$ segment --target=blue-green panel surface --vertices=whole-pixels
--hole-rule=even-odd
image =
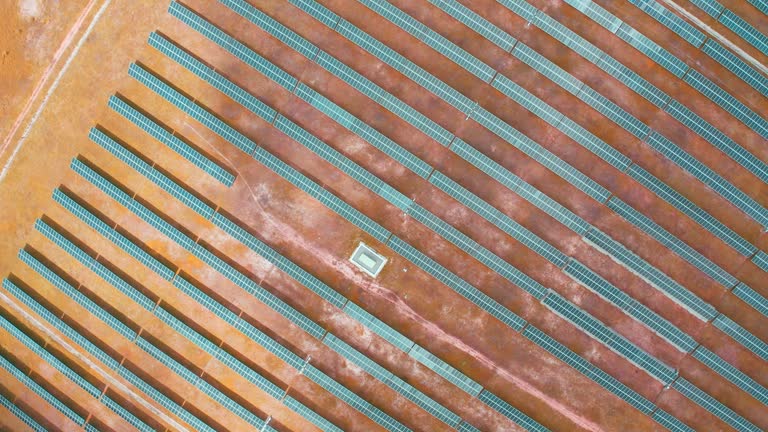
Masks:
[[[19,258],[33,269],[91,313],[109,325],[114,329],[129,339],[133,339],[136,333],[129,327],[105,310],[52,271],[42,263],[22,249],[19,253]]]
[[[109,100],[109,106],[161,142],[227,186],[231,186],[234,181],[234,176],[216,163],[202,154],[191,146],[140,112],[118,97],[113,95]]]
[[[92,396],[96,398],[100,395],[101,390],[99,389],[60,360],[55,355],[34,339],[27,335],[24,330],[17,327],[4,317],[0,316],[0,327],[2,327],[37,355]]]
[[[159,186],[164,190],[174,197],[178,199],[202,216],[208,219],[212,216],[214,209],[193,194],[123,146],[109,137],[103,132],[96,128],[92,128],[89,134],[89,138],[109,151],[114,155]]]
[[[279,40],[297,51],[306,57],[311,58],[317,50],[315,46],[301,37],[266,14],[249,4],[244,0],[218,0],[218,1],[258,26],[262,28]]]
[[[585,238],[593,243],[619,261],[649,281],[671,298],[678,302],[695,314],[706,320],[714,318],[717,313],[714,307],[704,301],[674,280],[601,231],[594,228],[586,233]]]
[[[407,214],[439,234],[458,247],[468,253],[476,259],[537,298],[543,297],[546,290],[540,283],[479,244],[452,226],[443,221],[419,205],[413,204],[408,210]]]
[[[72,169],[118,202],[133,212],[143,220],[168,237],[186,249],[191,249],[195,242],[188,236],[133,198],[127,193],[106,179],[80,160],[74,159],[71,165]]]
[[[600,202],[604,202],[610,196],[610,192],[602,186],[565,162],[545,148],[481,107],[472,112],[472,118],[485,127],[558,175],[588,195]]]
[[[564,269],[565,273],[569,275],[586,286],[599,295],[615,305],[625,313],[656,332],[684,352],[688,352],[697,346],[696,341],[671,323],[610,283],[579,262],[572,259]]]
[[[463,296],[513,329],[518,331],[527,323],[521,318],[478,289],[445,268],[415,248],[411,246],[397,237],[393,237],[388,244],[392,249],[424,270]]]
[[[35,224],[35,228],[47,237],[72,255],[85,266],[91,268],[92,271],[114,286],[141,306],[150,311],[154,306],[155,302],[140,291],[113,272],[105,266],[88,255],[59,233],[53,228],[42,220],[38,219]]]
[[[384,241],[389,235],[388,231],[311,180],[292,167],[258,146],[257,147],[253,155],[255,159],[318,200],[335,212],[380,240]],[[220,121],[210,113],[183,96],[178,94],[171,96],[180,101],[179,105],[187,114],[204,124],[221,136],[226,139],[230,136],[236,135],[249,142],[255,147],[254,143],[230,126]],[[163,95],[169,95],[173,90],[154,76],[136,64],[132,64],[129,73],[138,80]]]
[[[768,55],[768,37],[757,28],[754,27],[745,20],[729,9],[725,9],[719,19],[720,22],[740,36],[746,41],[763,53],[763,54]]]
[[[312,365],[308,365],[304,370],[304,374],[313,381],[340,399],[361,412],[388,430],[398,432],[406,432],[410,430],[393,418],[376,407],[372,405],[319,370]]]
[[[204,432],[213,432],[213,429],[168,397],[150,385],[123,366],[118,369],[118,374],[168,410],[193,427],[195,431]]]
[[[768,345],[760,339],[753,335],[733,321],[721,314],[717,316],[713,322],[715,326],[730,336],[763,359],[768,361]]]
[[[285,257],[244,229],[239,226],[220,213],[217,213],[213,219],[214,224],[269,261],[277,267],[334,305],[340,307],[346,302],[346,299],[340,294],[314,276]]]
[[[175,272],[155,258],[134,242],[118,232],[115,228],[106,223],[59,189],[55,189],[53,196],[54,200],[71,212],[95,230],[159,275],[168,280],[174,276]]]
[[[181,4],[175,1],[169,6],[169,13],[176,17],[186,24],[211,40],[221,46],[247,64],[284,87],[290,89],[294,88],[298,80],[273,64],[249,48],[244,44],[227,34]]]
[[[758,293],[743,283],[741,283],[732,290],[733,294],[750,305],[765,316],[768,317],[768,299]]]
[[[727,287],[733,286],[738,282],[735,278],[688,245],[680,240],[653,221],[616,197],[612,197],[606,205],[634,225],[654,238],[687,261],[707,274],[715,280]]]
[[[0,356],[0,367],[7,371],[27,387],[36,393],[44,400],[78,425],[83,425],[85,421],[84,417],[75,411],[56,397],[45,388],[19,369],[10,361],[4,356]]]
[[[311,422],[323,431],[326,432],[343,432],[342,430],[315,412],[292,397],[288,396],[282,401],[285,405]]]
[[[695,431],[670,414],[661,409],[658,409],[653,413],[652,418],[660,424],[667,428],[673,432],[695,432]]]
[[[627,173],[636,180],[658,195],[660,197],[690,217],[695,221],[742,254],[746,256],[751,256],[757,248],[753,245],[715,218],[682,195],[643,169],[636,165],[632,165],[629,169]],[[726,274],[723,269],[717,270],[720,267],[712,267],[713,271],[720,272]],[[713,262],[710,267],[715,264]]]
[[[452,151],[519,195],[552,217],[578,233],[586,232],[590,225],[585,221],[560,204],[541,192],[512,173],[489,157],[483,154],[458,138],[451,147]]]
[[[490,205],[440,172],[435,172],[430,178],[430,182],[460,202],[473,210],[511,236],[536,252],[557,266],[562,267],[567,260],[567,256],[505,214]]]
[[[482,390],[482,386],[425,349],[415,344],[408,353],[411,356],[455,385],[471,395],[476,396]]]
[[[750,432],[759,432],[762,430],[721,403],[713,397],[704,392],[680,376],[671,386],[704,408],[735,428],[736,430]]]
[[[227,278],[260,301],[269,306],[315,337],[320,337],[325,333],[324,329],[281,299],[261,286],[201,245],[197,244],[192,250],[193,254]]]
[[[436,32],[392,5],[386,2],[382,2],[374,0],[357,0],[400,27],[407,32],[420,40],[462,67],[482,80],[488,82],[491,80],[495,73],[492,68],[454,44]]]
[[[675,371],[671,368],[638,347],[586,312],[580,309],[556,293],[550,292],[544,300],[544,304],[594,337],[645,370],[663,383],[670,383],[675,377]]]
[[[532,325],[527,325],[523,331],[523,335],[549,352],[578,371],[629,403],[641,411],[647,414],[653,411],[655,407],[653,403],[605,372],[600,369],[572,351],[565,346]]]
[[[735,367],[731,365],[711,351],[700,345],[693,353],[693,357],[697,359],[755,398],[764,404],[768,405],[768,389],[767,389],[739,370]]]
[[[304,100],[371,144],[425,179],[434,170],[431,166],[401,146],[361,120],[353,116],[331,101],[305,85],[301,83],[296,90],[296,94]]]
[[[487,391],[483,391],[478,398],[480,400],[501,413],[529,431],[534,432],[539,432],[550,431],[548,429],[537,422],[505,401],[504,401],[495,395]]]
[[[151,426],[148,425],[129,411],[117,403],[117,402],[105,395],[102,397],[101,402],[110,409],[124,419],[138,430],[144,432],[150,432],[154,430]]]
[[[25,412],[5,397],[0,394],[0,405],[6,408],[10,412],[18,418],[24,423],[32,430],[36,432],[46,432],[48,431],[35,420]]]

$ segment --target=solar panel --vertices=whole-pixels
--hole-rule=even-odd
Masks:
[[[649,218],[634,209],[616,197],[612,197],[606,205],[632,224],[651,236],[668,248],[718,282],[727,287],[733,286],[737,283],[737,279],[723,270],[701,254],[674,236]]]
[[[374,316],[359,306],[352,302],[347,302],[343,309],[348,315],[401,350],[407,352],[413,347],[414,343],[406,336],[402,334]]]
[[[526,13],[506,2],[501,3],[537,25],[541,19],[541,28],[549,33],[653,103],[663,108],[680,121],[727,154],[747,169],[764,179],[767,167],[762,162],[712,125],[675,100],[668,106],[664,106],[670,97],[609,56],[593,46],[555,20],[549,19],[534,9]],[[679,77],[683,76],[689,68],[685,63],[641,33],[589,0],[570,0],[572,5],[640,51]],[[582,85],[582,93],[575,93],[574,88],[578,86],[568,79],[553,75],[553,70],[559,69],[546,59],[530,62],[535,56],[522,44],[518,44],[512,53],[596,109],[639,138],[646,137],[648,127],[596,92]],[[762,83],[766,79],[728,51],[712,40],[708,40],[703,49],[715,59],[759,90],[763,90]],[[688,30],[699,32],[662,7],[645,0],[636,0],[636,4],[674,29],[681,31],[684,37],[689,35]],[[720,91],[721,96],[713,98],[712,94],[704,94],[719,103],[726,99],[737,109],[746,112],[744,106]],[[603,53],[593,60],[593,52]],[[758,119],[753,118],[754,122],[761,123]]]
[[[34,419],[12,402],[1,394],[0,395],[0,405],[7,409],[9,412],[18,418],[24,423],[32,430],[36,432],[47,432],[47,430],[42,426]]]
[[[688,352],[698,345],[696,341],[667,320],[616,287],[579,262],[571,259],[564,269],[565,273],[577,280],[599,295],[615,305],[625,313],[654,331],[684,352]]]
[[[762,94],[768,97],[768,78],[763,75],[747,63],[724,47],[713,39],[708,39],[706,43],[703,45],[702,50],[704,52]]]
[[[696,6],[701,9],[706,13],[714,18],[717,18],[723,10],[724,6],[715,0],[690,0],[690,2]]]
[[[34,392],[40,397],[47,402],[54,408],[78,425],[83,425],[85,421],[84,417],[64,403],[45,388],[19,369],[7,359],[5,355],[0,355],[0,366],[16,378],[24,385]]]
[[[317,47],[312,44],[286,27],[243,0],[218,0],[218,1],[250,21],[269,32],[279,40],[297,51],[306,57],[311,57],[317,51]]]
[[[91,257],[43,221],[39,219],[35,224],[35,228],[52,241],[68,252],[85,266],[114,286],[124,294],[146,309],[151,310],[156,303],[135,287],[128,283],[105,266]]]
[[[408,353],[412,357],[417,360],[455,385],[473,396],[478,395],[482,389],[482,385],[473,380],[448,364],[425,349],[415,344]]]
[[[259,427],[263,426],[264,422],[253,413],[223,393],[195,374],[183,365],[145,339],[139,337],[136,342],[138,346],[157,360],[164,365],[217,402],[229,410],[254,426]]]
[[[130,340],[134,338],[136,334],[131,328],[105,310],[93,301],[57,275],[46,266],[24,250],[19,251],[19,258],[64,293],[74,300],[81,306],[103,321]]]
[[[158,140],[227,186],[231,186],[234,181],[234,176],[219,165],[167,130],[159,125],[118,97],[113,95],[109,100],[109,106]]]
[[[461,66],[482,80],[488,82],[491,80],[495,73],[493,69],[478,59],[457,46],[436,32],[392,5],[388,3],[368,0],[357,0],[423,42]]]
[[[704,34],[686,21],[673,13],[660,4],[652,0],[631,0],[629,1],[637,6],[646,13],[676,33],[684,39],[696,47],[700,46],[706,38]]]
[[[594,228],[586,233],[585,238],[590,241],[609,254],[615,259],[634,271],[660,290],[706,322],[717,314],[715,308],[665,274],[601,231]]]
[[[372,191],[385,198],[390,198],[389,202],[405,211],[411,200],[407,197],[344,155],[309,133],[297,125],[281,115],[279,115],[275,122],[275,126],[280,130],[318,155]]]
[[[361,120],[355,117],[323,96],[301,83],[295,91],[298,96],[343,126],[359,136],[421,177],[425,178],[433,171],[433,167],[423,161],[401,146]]]
[[[388,231],[317,184],[287,164],[261,148],[257,147],[253,155],[255,159],[268,167],[284,178],[312,196],[343,217],[383,242],[389,235]],[[218,120],[209,112],[204,110],[185,97],[180,106],[186,113],[207,126],[227,140],[227,136],[237,135],[248,141],[255,147],[254,143],[228,125]],[[129,73],[143,83],[149,85],[161,94],[168,94],[170,88],[148,72],[136,64],[132,64]]]
[[[525,108],[561,131],[575,141],[619,170],[623,171],[629,166],[631,160],[593,134],[517,84],[504,76],[499,75],[494,78],[492,85],[497,89]]]
[[[679,420],[668,413],[661,409],[658,409],[653,413],[652,418],[660,424],[667,428],[673,432],[695,432],[694,430],[683,423]]]
[[[73,159],[71,166],[72,169],[109,196],[133,212],[147,223],[172,240],[179,244],[186,249],[191,249],[195,242],[191,238],[147,208],[94,170],[79,160]]]
[[[610,196],[610,192],[593,180],[577,170],[543,147],[486,110],[479,107],[472,112],[472,118],[498,136],[514,146],[564,179],[588,195],[600,202],[604,202]]]
[[[328,391],[354,408],[366,415],[374,421],[389,430],[399,432],[406,432],[410,430],[393,418],[376,407],[372,405],[319,370],[310,364],[304,370],[304,374],[313,381]]]
[[[181,4],[174,1],[170,4],[169,13],[177,18],[187,25],[222,47],[247,64],[284,87],[290,89],[294,88],[298,80],[273,64],[249,48],[244,44],[237,40]],[[157,42],[161,41],[153,38]]]
[[[169,411],[190,425],[196,430],[202,432],[213,432],[214,430],[181,406],[150,385],[123,366],[121,366],[118,371],[119,375],[128,381]]]
[[[483,391],[479,396],[479,399],[488,405],[514,421],[528,431],[539,432],[549,431],[549,429],[545,427],[497,396],[487,391]]]
[[[768,272],[768,253],[767,253],[763,251],[758,251],[758,253],[753,256],[752,261],[752,262],[765,271]]]
[[[107,150],[140,173],[148,178],[172,196],[178,199],[199,214],[209,220],[214,212],[213,208],[152,166],[112,139],[99,129],[92,128],[89,134],[89,138]]]
[[[654,404],[604,371],[600,369],[569,349],[565,346],[532,325],[527,325],[523,331],[523,335],[584,375],[646,414],[650,413],[656,408]]]
[[[168,325],[191,341],[197,346],[205,351],[217,359],[247,380],[255,385],[268,394],[277,399],[281,398],[285,391],[277,385],[273,383],[220,347],[196,331],[161,307],[158,307],[155,311],[155,315]]]
[[[101,400],[102,403],[116,413],[125,420],[140,431],[145,431],[150,432],[154,430],[153,428],[137,417],[134,414],[127,410],[118,403],[109,397],[104,395]]]
[[[398,238],[394,236],[387,244],[395,251],[424,270],[428,273],[460,294],[516,331],[518,331],[527,323],[521,318],[478,289],[445,268],[415,248]]]
[[[481,35],[495,44],[503,50],[509,52],[515,44],[517,40],[480,16],[470,9],[455,0],[430,0],[430,2]]]
[[[724,315],[720,314],[715,319],[713,323],[716,327],[732,337],[747,348],[765,360],[768,360],[768,345],[760,339],[750,333]]]
[[[328,432],[342,432],[342,429],[334,425],[314,411],[302,404],[297,400],[290,396],[286,396],[283,402],[286,406],[314,424],[315,425],[322,430]]]
[[[543,303],[552,309],[556,313],[591,335],[646,371],[663,383],[670,383],[675,377],[675,371],[618,334],[586,312],[580,309],[558,294],[550,291],[549,295],[544,298]]]
[[[300,267],[290,260],[282,255],[247,231],[236,224],[220,213],[217,213],[213,218],[214,224],[245,245],[255,252],[263,257],[280,269],[334,305],[340,307],[347,301],[345,297],[307,271]]]
[[[761,429],[751,423],[721,403],[711,396],[705,393],[694,385],[681,377],[673,383],[673,387],[680,392],[736,429],[740,431],[759,432]]]
[[[317,64],[335,75],[387,109],[391,111],[430,137],[444,145],[449,145],[454,135],[429,118],[393,96],[360,74],[321,50],[316,59]]]
[[[554,200],[539,191],[489,157],[483,154],[460,139],[456,139],[450,149],[473,165],[528,201],[566,226],[578,233],[582,233],[591,227],[588,223]]]
[[[745,256],[751,256],[756,249],[753,245],[715,218],[682,195],[643,169],[636,165],[632,165],[627,172],[630,176],[645,186],[666,201],[701,225],[703,227]],[[720,269],[713,262],[704,268]],[[721,273],[727,274],[723,269],[713,271]]]
[[[758,114],[699,72],[692,70],[683,78],[686,82],[716,103],[763,137],[768,139],[768,122]]]
[[[537,298],[542,298],[546,290],[542,285],[526,274],[513,266],[464,234],[452,226],[441,220],[419,205],[413,204],[408,210],[407,214],[436,232],[461,249],[465,251],[476,259]]]
[[[768,299],[767,299],[743,283],[741,283],[732,290],[733,294],[747,303],[768,318]]]
[[[458,425],[457,431],[462,432],[481,432],[481,431],[465,421],[462,421],[459,426]]]
[[[703,346],[699,346],[693,353],[694,357],[743,390],[751,395],[756,399],[764,404],[768,405],[768,390],[748,376]]]
[[[474,211],[487,220],[498,227],[511,236],[536,252],[557,266],[562,267],[567,260],[567,256],[505,214],[490,205],[440,172],[435,172],[430,178],[431,183]]]
[[[0,316],[0,327],[2,327],[34,353],[61,373],[92,396],[98,398],[101,392],[98,388],[60,360],[49,351],[46,347],[48,343],[40,344],[29,336],[21,329],[17,327],[4,317]]]
[[[729,9],[725,9],[719,18],[720,22],[740,36],[746,41],[764,54],[768,56],[768,37],[758,29],[754,27],[745,20]],[[764,4],[762,8],[766,8]]]
[[[194,255],[250,294],[282,315],[315,337],[319,338],[326,332],[322,327],[301,313],[271,292],[264,289],[251,279],[223,260],[197,243],[192,251]]]
[[[53,196],[54,200],[71,212],[88,225],[146,266],[165,279],[170,280],[176,273],[147,252],[143,248],[120,233],[116,229],[104,222],[95,215],[59,189],[55,189]]]

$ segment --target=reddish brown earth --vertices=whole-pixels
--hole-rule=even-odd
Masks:
[[[198,243],[325,329],[484,432],[523,429],[352,319],[88,139],[88,131],[96,124],[201,199],[344,296],[552,431],[655,431],[664,429],[647,416],[476,306],[128,76],[128,64],[139,62],[250,139],[647,399],[697,430],[732,430],[731,427],[561,317],[518,287],[146,44],[150,31],[159,31],[209,66],[505,260],[592,315],[760,428],[768,429],[767,407],[567,275],[563,271],[280,86],[167,14],[168,1],[92,0],[20,1],[2,6],[4,25],[0,27],[0,277],[8,277],[121,364],[218,430],[248,430],[250,426],[77,304],[16,257],[21,248],[38,257],[92,300],[279,431],[316,430],[313,424],[232,370],[132,301],[33,228],[40,217],[104,265],[131,278],[132,284],[179,319],[345,431],[385,430],[180,291],[50,198],[57,187],[79,200],[100,218],[240,317],[412,430],[430,432],[454,429],[350,362],[168,238],[69,169],[73,157],[92,166]],[[361,93],[217,2],[188,0],[183,3],[301,81],[395,141],[554,246],[578,260],[764,386],[768,386],[768,363],[706,321],[705,323],[590,243]],[[249,0],[249,2],[427,116],[626,246],[758,337],[768,342],[768,319],[658,242],[454,108],[283,0]],[[759,293],[768,294],[767,273],[667,203],[491,87],[353,0],[321,0],[321,3],[421,66],[607,188]],[[759,224],[636,138],[504,51],[425,1],[390,1],[570,117],[763,250],[768,250],[768,237]],[[684,148],[763,205],[768,204],[767,185],[617,80],[491,0],[459,1],[541,53]],[[529,0],[709,120],[729,125],[728,132],[763,161],[768,160],[766,141],[691,88],[561,1]],[[59,358],[123,406],[159,431],[190,427],[99,361],[67,341],[61,332],[38,324],[30,310],[0,292],[0,313],[57,353]],[[0,329],[0,352],[102,430],[130,430],[129,424],[39,358],[8,332]],[[765,117],[766,99],[631,5],[596,1],[700,69]],[[118,94],[237,176],[231,188],[218,182],[106,106],[110,95]],[[68,419],[0,367],[0,393],[50,430],[80,430]],[[359,271],[347,259],[360,240],[390,258],[381,275],[373,280]],[[24,426],[0,407],[0,429],[24,430]]]

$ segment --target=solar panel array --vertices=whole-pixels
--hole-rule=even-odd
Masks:
[[[538,370],[557,371],[597,392],[594,399],[623,409],[650,427],[689,432],[713,423],[718,428],[757,432],[768,427],[767,337],[768,259],[763,240],[768,219],[764,194],[768,173],[765,154],[742,140],[746,133],[768,138],[765,110],[752,102],[768,96],[768,81],[749,63],[658,2],[634,0],[620,7],[589,0],[565,0],[579,26],[542,7],[547,2],[501,0],[486,7],[456,0],[356,1],[343,8],[328,0],[285,0],[278,9],[263,1],[223,0],[216,2],[170,2],[171,21],[149,35],[146,48],[126,72],[126,89],[108,99],[102,121],[96,122],[18,255],[18,263],[2,281],[0,372],[0,405],[31,430],[329,430],[559,430],[585,412],[570,400],[564,376],[541,380]],[[713,0],[691,3],[767,56],[768,41],[753,21]],[[592,22],[666,71],[685,92],[679,94],[581,29]],[[728,83],[646,28],[665,28],[748,85],[754,94],[735,94]],[[353,270],[339,244],[370,242],[389,262],[376,281]],[[323,220],[355,236],[320,246],[326,226],[296,227]],[[669,116],[663,120],[639,112],[632,102],[637,95]],[[580,69],[611,80],[617,90],[609,95]],[[717,124],[696,103],[710,104],[724,120]],[[629,147],[615,137],[636,140]]]

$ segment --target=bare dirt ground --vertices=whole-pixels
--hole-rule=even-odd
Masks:
[[[72,41],[64,40],[78,23],[78,19],[88,5],[88,0],[0,0],[0,68],[0,142],[5,142],[7,135],[17,122],[38,85],[47,73],[50,74],[61,66],[61,61],[54,63],[55,58],[62,47],[66,51]]]

